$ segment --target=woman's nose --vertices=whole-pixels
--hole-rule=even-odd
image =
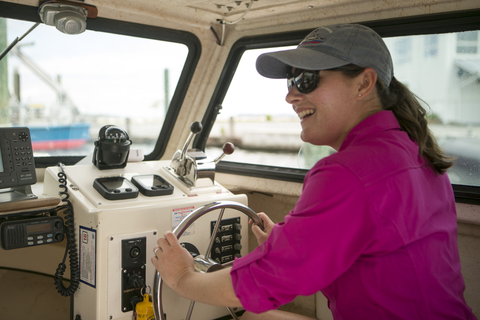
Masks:
[[[287,94],[285,99],[287,103],[292,104],[292,105],[303,99],[303,94],[301,94],[295,86],[292,86],[289,90]]]

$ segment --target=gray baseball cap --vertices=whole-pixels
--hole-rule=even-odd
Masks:
[[[320,27],[313,31],[300,43],[296,49],[268,53],[260,55],[257,59],[256,66],[258,72],[262,75],[269,78],[286,78],[286,74],[291,71],[291,67],[310,70],[327,70],[351,64],[366,68],[373,68],[381,80],[388,86],[393,76],[393,62],[389,51],[382,38],[374,31],[366,26],[355,24],[338,24]]]

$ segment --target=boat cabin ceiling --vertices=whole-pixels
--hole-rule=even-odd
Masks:
[[[473,0],[445,0],[441,1],[431,0],[419,1],[415,0],[399,1],[365,0],[339,0],[335,1],[325,0],[316,1],[302,0],[293,1],[287,0],[250,0],[228,1],[221,0],[207,1],[200,1],[136,0],[128,1],[88,0],[84,4],[95,6],[98,11],[98,17],[165,27],[180,30],[208,30],[212,27],[217,28],[220,24],[225,23],[230,32],[237,32],[243,35],[276,33],[300,30],[308,30],[320,25],[375,21],[412,17],[457,11],[477,9],[479,4]],[[4,1],[38,7],[40,1],[30,0],[22,1]]]

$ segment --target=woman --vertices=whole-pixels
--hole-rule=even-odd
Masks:
[[[188,253],[180,247],[174,235],[168,232],[159,241],[153,262],[165,282],[179,294],[189,299],[222,306],[242,306],[247,310],[244,319],[288,319],[288,314],[273,310],[301,295],[310,295],[320,291],[326,296],[335,319],[476,319],[463,298],[464,285],[457,246],[455,202],[450,182],[445,172],[453,163],[440,149],[427,127],[426,112],[412,93],[394,78],[392,61],[388,50],[380,36],[370,29],[360,25],[343,24],[318,28],[310,33],[296,49],[265,54],[257,59],[257,71],[268,78],[287,78],[289,90],[286,98],[301,120],[303,141],[318,145],[329,145],[339,152],[319,161],[306,175],[302,194],[294,210],[285,217],[285,221],[276,225],[261,212],[260,216],[265,224],[264,232],[254,225],[252,229],[260,245],[256,250],[234,262],[232,269],[208,274],[195,273]],[[300,319],[299,315],[291,315],[292,319]]]

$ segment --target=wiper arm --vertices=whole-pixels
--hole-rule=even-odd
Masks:
[[[24,38],[40,24],[40,22],[37,22],[23,35],[20,38],[18,37],[4,50],[0,53],[0,59],[1,61],[11,49],[19,42]]]

